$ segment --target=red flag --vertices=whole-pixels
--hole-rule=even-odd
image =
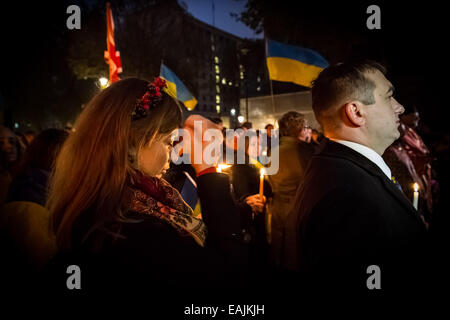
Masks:
[[[120,56],[120,52],[115,50],[114,31],[114,24],[111,7],[109,1],[106,5],[107,32],[107,49],[104,53],[105,62],[109,65],[109,78],[110,84],[120,80],[118,74],[122,72],[121,61]]]

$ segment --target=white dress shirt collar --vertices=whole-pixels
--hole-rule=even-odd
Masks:
[[[335,142],[339,143],[348,147],[361,154],[377,165],[383,172],[388,178],[390,181],[392,177],[391,175],[391,171],[381,156],[372,149],[368,147],[361,144],[349,141],[344,140],[340,140],[330,139]]]

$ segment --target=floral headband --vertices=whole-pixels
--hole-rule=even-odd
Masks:
[[[141,98],[137,100],[134,110],[132,114],[132,119],[135,120],[143,118],[148,115],[150,110],[154,108],[162,99],[161,90],[167,87],[166,81],[160,77],[156,77],[153,83],[149,83],[147,90]]]

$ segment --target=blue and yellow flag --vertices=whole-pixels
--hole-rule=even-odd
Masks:
[[[177,76],[168,68],[163,64],[161,66],[160,76],[166,80],[167,84],[167,89],[163,89],[171,96],[176,99],[180,101],[185,105],[188,110],[192,110],[196,105],[197,101]]]
[[[298,46],[287,45],[273,40],[267,40],[266,48],[267,52],[267,63],[270,79],[273,80],[288,82],[292,82],[304,86],[311,87],[311,82],[318,76],[321,71],[329,65],[326,59],[316,52],[312,50]]]

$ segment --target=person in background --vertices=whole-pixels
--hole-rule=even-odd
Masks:
[[[8,128],[0,125],[0,204],[4,202],[6,199],[10,183],[16,174],[19,167],[22,154],[24,150],[15,134]]]
[[[415,169],[421,181],[415,181],[420,184],[425,196],[427,211],[431,214],[433,210],[433,197],[437,197],[438,183],[432,174],[432,162],[433,158],[429,149],[425,144],[417,131],[420,121],[420,114],[414,106],[411,111],[401,116],[400,119],[404,127],[404,132],[402,135],[402,144],[412,162],[413,162]]]
[[[311,144],[312,134],[312,128],[308,125],[306,125],[304,129],[299,138],[300,140],[305,142],[309,144],[310,142]]]
[[[262,199],[259,195],[260,173],[260,169],[264,167],[257,161],[259,153],[259,144],[258,131],[253,130],[254,134],[245,137],[245,152],[244,163],[238,163],[239,158],[235,156],[234,165],[231,166],[231,179],[233,191],[233,195],[238,206],[241,218],[242,231],[248,238],[250,245],[250,263],[251,269],[255,272],[253,281],[260,278],[267,272],[268,262],[268,246],[266,224],[266,210],[265,205],[268,199],[273,195],[268,181],[264,180],[264,191]]]
[[[48,179],[53,168],[56,157],[68,135],[67,131],[56,129],[48,129],[41,132],[31,143],[24,154],[22,164],[18,170],[17,175],[12,182],[9,188],[7,202],[18,201],[25,201],[34,202],[39,204],[45,206],[47,195]]]
[[[0,223],[3,239],[2,243],[5,260],[3,266],[10,269],[8,274],[23,274],[19,279],[12,277],[14,281],[20,280],[20,283],[27,283],[40,271],[44,268],[57,251],[54,235],[49,229],[49,221],[50,215],[48,210],[44,207],[47,199],[48,181],[57,155],[68,135],[64,130],[54,129],[48,129],[41,132],[30,144],[25,153],[20,167],[10,186],[6,203],[1,209],[2,213]]]
[[[253,127],[252,123],[247,121],[248,122],[244,122],[241,126],[241,128],[245,131],[252,129]]]
[[[265,127],[267,139],[266,142],[267,140],[267,156],[270,157],[271,155],[271,145],[272,135],[274,134],[273,129],[274,131],[274,126],[271,124],[267,124]]]
[[[296,191],[303,179],[308,160],[310,156],[307,142],[302,141],[307,137],[308,124],[303,114],[293,111],[285,113],[278,121],[279,127],[280,142],[278,147],[272,150],[272,152],[279,152],[279,169],[277,173],[268,177],[273,193],[273,199],[269,207],[271,214],[271,263],[276,268],[280,268],[281,259],[283,234],[284,226],[286,222],[286,218],[293,205]]]

